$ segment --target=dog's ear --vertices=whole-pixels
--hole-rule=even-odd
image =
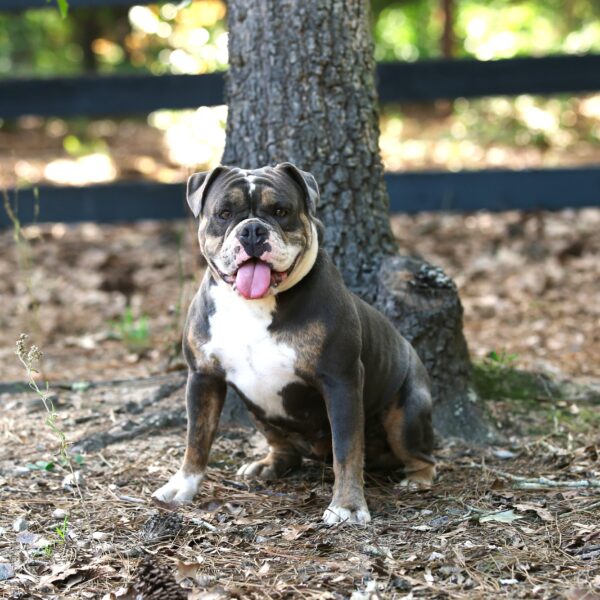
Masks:
[[[201,214],[209,188],[212,184],[223,171],[228,169],[224,166],[219,166],[210,171],[200,172],[192,174],[188,179],[187,184],[187,202],[193,214],[196,218]]]
[[[318,201],[320,197],[318,185],[313,175],[308,172],[299,169],[291,163],[287,162],[278,164],[275,168],[285,172],[299,185],[304,192],[305,196],[307,210],[310,216],[315,216]]]

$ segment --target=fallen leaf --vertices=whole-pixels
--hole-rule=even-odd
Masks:
[[[443,560],[445,559],[445,555],[441,553],[433,551],[429,556],[427,560],[430,561]]]
[[[516,515],[512,509],[499,512],[489,513],[481,516],[479,519],[480,523],[488,522],[511,523],[516,520],[524,518],[524,517]]]
[[[500,459],[502,460],[506,460],[514,458],[517,455],[513,452],[505,449],[497,449],[492,451],[492,453],[495,457]]]
[[[223,588],[219,587],[211,591],[193,591],[188,594],[188,600],[227,600],[230,596]]]
[[[304,525],[292,525],[284,530],[282,534],[282,538],[289,541],[293,541],[301,537],[305,533],[310,530],[316,529],[316,524],[306,524]]]
[[[8,563],[0,563],[0,581],[10,579],[14,577],[14,568],[12,564]]]
[[[554,522],[554,518],[549,510],[530,503],[520,503],[513,506],[520,512],[525,512],[532,511],[536,513],[543,521],[550,522]]]
[[[81,567],[72,567],[65,563],[61,563],[52,566],[52,573],[41,578],[40,581],[40,588],[50,585],[62,587],[69,589],[75,585],[91,577],[94,572],[94,568],[89,566]]]
[[[186,563],[178,560],[176,571],[175,578],[178,583],[184,579],[188,578],[193,580],[196,576],[198,571],[201,567],[200,563],[196,562],[192,563]]]
[[[12,527],[14,532],[21,532],[26,530],[28,526],[28,525],[25,519],[21,517],[19,517],[14,520]]]
[[[33,545],[38,540],[40,536],[36,534],[31,532],[27,530],[21,531],[17,534],[16,539],[19,543],[27,545]]]

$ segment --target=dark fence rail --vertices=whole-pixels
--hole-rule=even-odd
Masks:
[[[538,58],[519,58],[489,61],[463,60],[425,60],[412,63],[401,63],[379,64],[378,69],[378,89],[381,103],[404,101],[422,101],[463,97],[469,98],[499,95],[578,93],[600,90],[600,55],[579,56],[553,56]]]
[[[513,209],[530,210],[542,209],[553,210],[568,207],[578,208],[600,204],[600,169],[570,169],[507,171],[465,171],[457,173],[433,172],[390,174],[385,176],[390,196],[390,211],[411,214],[426,211],[473,211],[483,208],[494,211]],[[119,182],[111,184],[82,187],[41,187],[34,193],[32,189],[10,194],[9,200],[23,223],[32,223],[39,207],[39,221],[81,222],[88,221],[106,223],[144,219],[167,219],[182,218],[189,214],[184,196],[185,188],[184,184],[164,184],[148,182]],[[0,229],[11,224],[5,211],[0,211]]]
[[[379,65],[377,74],[379,94],[381,103],[503,95],[564,93],[581,93],[600,89],[600,55],[512,59],[485,62],[470,60],[441,60],[383,64]],[[177,109],[224,103],[224,77],[222,73],[200,75],[142,75],[88,76],[41,79],[0,79],[0,118],[12,118],[24,115],[57,116],[142,114],[161,108]]]
[[[87,76],[45,79],[22,79],[0,80],[0,118],[13,118],[24,115],[53,116],[67,117],[80,115],[95,116],[142,114],[163,108],[178,109],[224,104],[224,78],[222,72],[202,75],[165,75],[161,76],[143,75]]]

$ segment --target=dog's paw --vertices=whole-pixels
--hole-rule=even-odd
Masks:
[[[355,509],[347,508],[331,503],[323,515],[323,520],[326,524],[331,525],[342,523],[365,525],[371,521],[371,517],[368,508],[366,507]]]
[[[204,476],[202,473],[190,475],[186,475],[180,470],[170,478],[167,484],[161,487],[152,494],[152,497],[161,502],[182,504],[191,502],[198,491]]]
[[[432,481],[427,478],[414,478],[409,476],[396,485],[401,489],[409,492],[420,491],[424,491],[432,489]]]
[[[258,461],[250,462],[243,465],[238,469],[237,474],[238,477],[249,478],[256,477],[254,478],[269,479],[276,479],[281,476],[278,470],[274,464],[263,459]]]

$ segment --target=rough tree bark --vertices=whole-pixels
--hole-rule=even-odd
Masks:
[[[439,433],[480,440],[487,434],[469,386],[469,355],[462,331],[462,309],[455,286],[445,276],[432,274],[427,264],[395,257],[397,249],[389,224],[388,199],[378,147],[379,129],[369,2],[362,0],[228,0],[230,70],[227,79],[228,116],[226,146],[222,163],[249,168],[289,161],[314,174],[321,188],[321,203],[317,210],[326,227],[325,245],[352,290],[381,308],[413,343],[423,359],[434,381],[435,421]]]
[[[376,279],[382,256],[395,250],[389,222],[388,201],[378,149],[379,130],[374,77],[374,65],[367,3],[362,0],[311,0],[304,2],[293,0],[234,0],[229,2],[229,54],[227,139],[223,162],[252,168],[278,162],[290,161],[313,173],[321,188],[319,215],[326,225],[326,246],[350,287],[373,301]]]

